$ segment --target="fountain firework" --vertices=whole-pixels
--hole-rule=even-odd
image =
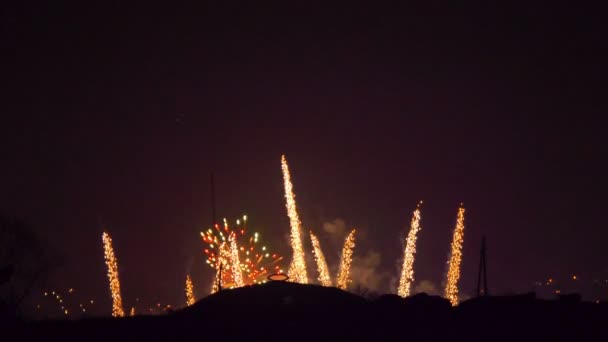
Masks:
[[[458,282],[460,275],[460,268],[462,257],[462,247],[464,239],[464,218],[465,210],[461,203],[461,206],[458,211],[456,226],[454,230],[452,243],[451,244],[451,255],[449,261],[449,267],[447,275],[447,279],[444,296],[451,302],[452,306],[457,305],[459,301],[458,294]]]
[[[188,306],[193,305],[196,301],[194,296],[193,285],[190,275],[188,274],[186,278],[185,288],[186,296],[186,305]]]
[[[106,231],[102,235],[102,239],[104,247],[104,255],[107,268],[107,273],[109,281],[109,285],[113,302],[112,316],[117,317],[122,317],[125,315],[122,303],[120,285],[119,281],[117,259],[115,256],[112,245],[112,240],[110,236]]]
[[[350,281],[350,271],[351,267],[353,250],[355,246],[355,234],[356,230],[354,228],[347,237],[343,246],[339,272],[337,279],[337,287],[341,289],[346,290]]]
[[[413,267],[415,258],[416,248],[417,234],[421,228],[420,226],[421,214],[419,204],[414,212],[412,218],[404,252],[404,258],[398,291],[398,295],[402,297],[410,296],[411,286],[414,280],[414,271]]]
[[[322,286],[332,286],[332,282],[330,276],[327,264],[320,245],[319,241],[312,231],[310,231],[310,235],[311,241],[313,248],[313,252],[317,265],[319,275],[318,279]]]
[[[244,286],[242,275],[241,264],[239,256],[239,251],[238,246],[236,240],[236,236],[234,233],[229,236],[230,248],[230,257],[232,269],[233,278],[235,283],[235,287],[240,287]]]
[[[287,214],[289,215],[291,230],[291,244],[293,252],[293,257],[290,266],[288,274],[293,281],[304,284],[308,283],[308,279],[305,261],[305,257],[301,237],[301,223],[298,216],[292,182],[291,183],[289,170],[285,155],[282,155],[281,161],[285,192]]]

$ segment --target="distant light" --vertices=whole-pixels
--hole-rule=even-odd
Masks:
[[[573,280],[577,280],[577,276],[575,275],[573,275],[572,278]]]

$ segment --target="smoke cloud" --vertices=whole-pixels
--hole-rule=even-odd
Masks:
[[[378,271],[380,265],[381,259],[380,253],[375,251],[369,251],[363,256],[357,256],[356,250],[353,259],[351,271],[352,287],[375,292],[382,292],[386,291],[385,287],[391,276],[386,272]]]
[[[327,233],[331,234],[335,237],[342,237],[342,240],[346,235],[346,224],[344,220],[340,218],[337,218],[332,221],[323,223],[323,230]]]
[[[431,295],[441,295],[441,293],[438,287],[432,281],[428,280],[422,280],[416,285],[415,285],[413,293],[415,294],[418,293],[425,293]]]

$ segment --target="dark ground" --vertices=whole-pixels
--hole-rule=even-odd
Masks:
[[[404,299],[394,295],[384,295],[370,300],[333,288],[277,282],[264,285],[230,290],[204,298],[188,308],[163,316],[140,316],[122,319],[99,318],[76,321],[17,323],[9,325],[8,332],[16,331],[21,340],[102,341],[164,341],[285,340],[315,341],[320,340],[435,341],[459,340],[560,341],[603,340],[606,330],[604,325],[608,314],[608,304],[581,302],[577,295],[563,296],[556,301],[537,300],[533,294],[504,297],[486,297],[469,300],[454,308],[443,298],[421,294]]]

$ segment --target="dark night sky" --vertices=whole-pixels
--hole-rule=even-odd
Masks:
[[[608,279],[607,235],[605,222],[606,147],[601,116],[605,111],[606,49],[601,10],[562,5],[515,7],[446,7],[438,4],[421,7],[268,7],[232,5],[191,8],[125,6],[119,1],[93,7],[54,4],[4,7],[0,20],[2,40],[2,123],[0,127],[0,211],[29,221],[44,239],[65,255],[52,281],[56,288],[75,287],[110,308],[101,247],[101,231],[106,226],[115,241],[125,301],[131,304],[136,296],[147,302],[182,304],[184,275],[192,272],[198,293],[208,292],[212,274],[203,261],[198,231],[210,223],[209,174],[215,171],[219,216],[234,219],[243,214],[284,256],[292,253],[285,241],[289,228],[283,200],[280,154],[288,155],[303,227],[318,232],[330,263],[338,262],[338,252],[322,225],[339,217],[362,232],[354,255],[364,259],[377,252],[381,260],[374,273],[379,291],[389,291],[399,271],[397,267],[412,211],[419,200],[425,200],[415,268],[417,279],[441,283],[458,204],[463,201],[467,208],[462,287],[465,294],[474,290],[479,243],[483,233],[488,238],[490,287],[497,293],[530,291],[534,282],[553,276],[569,289],[583,292],[587,298],[608,298],[608,288],[594,288],[593,279]],[[566,281],[573,273],[580,276],[578,284]]]

